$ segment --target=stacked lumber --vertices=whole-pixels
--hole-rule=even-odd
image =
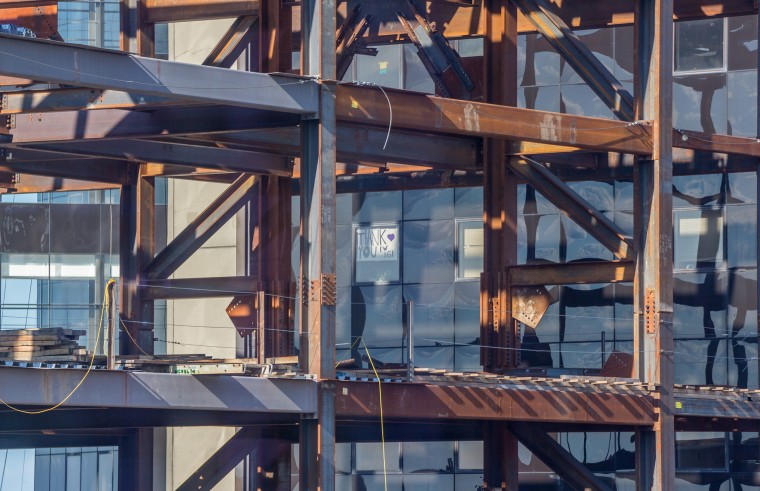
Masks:
[[[78,340],[80,336],[86,335],[86,331],[62,328],[44,328],[41,329],[0,330],[0,360],[55,362],[82,362],[89,361],[87,350],[79,345]]]

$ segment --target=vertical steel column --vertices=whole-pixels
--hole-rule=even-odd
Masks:
[[[259,287],[268,294],[264,301],[265,324],[269,329],[265,331],[264,344],[266,358],[292,355],[294,337],[291,331],[294,321],[292,303],[289,298],[294,290],[291,266],[291,250],[292,244],[291,221],[292,207],[291,203],[292,189],[289,179],[263,176],[252,189],[249,207],[249,233],[251,241],[248,245],[250,253],[247,275],[259,277]],[[262,0],[257,45],[253,48],[256,52],[254,58],[257,62],[251,69],[264,73],[273,72],[286,72],[290,70],[292,53],[291,8],[282,6],[280,0]]]
[[[130,170],[133,183],[121,187],[120,206],[121,219],[120,226],[120,302],[119,309],[123,334],[120,338],[120,353],[124,355],[153,354],[154,302],[143,297],[140,287],[144,269],[154,257],[155,227],[155,196],[154,177],[142,177],[139,167],[135,167]]]
[[[485,371],[491,371],[516,367],[519,356],[518,350],[519,344],[515,322],[511,315],[511,291],[508,280],[510,267],[516,264],[517,230],[516,179],[506,169],[507,140],[485,139],[484,144],[484,272],[481,284],[481,359]],[[510,1],[486,0],[483,4],[487,30],[484,41],[483,85],[487,102],[515,106],[517,99],[516,73],[517,69],[517,7]],[[484,423],[484,489],[518,490],[517,440],[503,422]]]
[[[129,430],[128,436],[123,437],[119,446],[118,457],[118,490],[153,491],[153,428],[141,428]]]
[[[144,56],[154,57],[155,53],[155,48],[154,44],[155,32],[154,25],[146,23],[145,0],[121,0],[120,5],[120,50],[126,51]]]
[[[637,0],[635,36],[637,68],[635,84],[637,120],[653,120],[653,153],[650,159],[639,160],[635,170],[635,209],[636,271],[634,285],[634,347],[635,367],[638,378],[656,387],[659,393],[659,416],[654,431],[641,431],[637,433],[637,489],[665,491],[675,489],[675,452],[673,380],[674,376],[673,301],[672,150],[673,20],[673,0]]]
[[[301,0],[301,48],[302,74],[316,76],[321,79],[319,119],[305,119],[301,127],[302,148],[301,161],[301,277],[302,283],[300,364],[303,370],[316,375],[320,381],[335,379],[335,302],[336,244],[336,182],[335,177],[336,147],[335,84],[336,62],[335,43],[336,21],[336,0]],[[334,383],[322,382],[319,390],[317,419],[303,419],[301,426],[300,485],[302,489],[328,491],[335,490],[334,463],[335,433]]]

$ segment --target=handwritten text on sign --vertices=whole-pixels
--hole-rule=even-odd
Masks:
[[[375,226],[371,227],[358,227],[356,230],[356,262],[369,261],[398,261],[398,255],[399,231],[398,226]]]

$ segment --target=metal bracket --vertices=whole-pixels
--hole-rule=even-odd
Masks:
[[[6,129],[8,130],[15,129],[16,127],[16,116],[15,114],[11,114],[6,117]]]
[[[336,306],[337,295],[336,278],[335,274],[323,274],[321,284],[321,305]]]
[[[645,330],[647,334],[654,334],[656,331],[655,299],[654,290],[652,289],[646,289],[645,294],[644,314]]]

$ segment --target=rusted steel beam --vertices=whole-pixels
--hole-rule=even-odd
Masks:
[[[121,185],[130,183],[130,177],[124,162],[119,162],[109,159],[62,158],[59,154],[43,152],[30,151],[22,149],[16,149],[7,152],[4,159],[0,159],[0,172],[13,172],[70,179],[91,181]]]
[[[146,22],[154,23],[188,21],[218,18],[227,18],[259,14],[259,0],[145,0]]]
[[[285,177],[291,177],[291,165],[284,159],[277,156],[246,151],[206,146],[171,143],[147,140],[95,140],[84,142],[49,143],[35,146],[29,145],[23,148],[32,148],[69,155],[93,156],[144,163],[148,162],[205,167],[238,172]]]
[[[653,431],[636,431],[636,451],[637,489],[663,491],[675,489],[674,378],[673,274],[673,209],[672,205],[673,173],[673,0],[640,0],[638,4],[634,39],[636,58],[634,81],[637,105],[637,119],[652,120],[652,155],[636,162],[634,179],[634,234],[636,242],[635,261],[637,266],[634,284],[634,373],[639,379],[656,387],[659,400],[659,417]]]
[[[575,222],[616,256],[621,259],[628,259],[633,253],[633,248],[631,240],[623,231],[601,212],[596,209],[542,165],[528,158],[511,158],[508,166],[556,206],[566,213]]]
[[[247,47],[258,35],[259,23],[259,17],[255,15],[239,16],[229,28],[211,51],[204,61],[203,65],[225,68],[230,68],[241,55]]]
[[[385,94],[376,88],[362,87],[343,84],[337,87],[337,117],[340,122],[371,124],[381,127],[388,126],[392,109],[392,127],[418,131],[530,141],[608,151],[638,154],[650,154],[649,131],[647,124],[633,125],[608,119],[584,117],[468,101],[460,101],[408,92],[385,89]]]
[[[635,265],[631,262],[607,261],[597,262],[576,262],[560,264],[523,265],[510,268],[510,275],[512,287],[519,287],[549,285],[589,284],[602,283],[633,282]]]
[[[88,180],[80,180],[40,175],[19,173],[17,176],[17,182],[6,192],[10,193],[34,193],[80,191],[102,190],[109,189],[119,189],[119,184],[104,182],[99,182]]]
[[[211,106],[193,106],[187,107],[164,108],[149,112],[108,109],[97,111],[69,111],[42,113],[24,117],[11,115],[7,116],[6,124],[10,127],[4,131],[5,135],[0,135],[0,144],[8,145],[26,143],[61,142],[72,140],[81,140],[115,138],[145,138],[203,133],[212,133],[297,125],[300,118],[293,115],[284,115],[271,112],[229,107]]]
[[[567,390],[519,389],[454,385],[437,385],[397,383],[383,383],[383,416],[388,420],[411,420],[416,419],[445,420],[498,420],[544,422],[565,422],[572,421],[590,424],[608,424],[650,427],[654,420],[653,399],[646,395],[605,392],[588,392]],[[334,381],[336,417],[374,419],[379,418],[379,396],[377,383],[368,382]]]
[[[30,29],[37,37],[45,39],[53,36],[57,34],[58,22],[58,10],[57,1],[53,1],[43,0],[44,1],[16,2],[0,3],[0,23],[5,23]]]
[[[245,276],[237,277],[215,277],[193,278],[159,279],[145,279],[141,285],[145,298],[152,299],[189,299],[222,297],[226,298],[238,295],[254,295],[257,290],[256,286],[258,282],[257,277]]]
[[[240,209],[247,201],[248,193],[253,186],[257,178],[253,176],[242,175],[224,191],[160,252],[156,256],[144,269],[143,274],[146,279],[166,279],[196,251]]]
[[[635,110],[632,96],[605,66],[599,60],[582,41],[552,9],[547,0],[512,0],[517,4],[521,11],[533,24],[555,50],[561,54],[563,58],[620,120],[633,122]]]
[[[745,155],[755,157],[760,157],[760,141],[756,138],[752,138],[718,134],[710,134],[689,130],[673,129],[673,146],[680,148],[738,155]]]
[[[568,483],[572,488],[597,491],[610,491],[610,488],[574,457],[570,452],[565,449],[555,440],[545,432],[533,425],[523,424],[510,425],[510,431],[515,434],[522,444],[545,464],[560,476],[564,482]]]

